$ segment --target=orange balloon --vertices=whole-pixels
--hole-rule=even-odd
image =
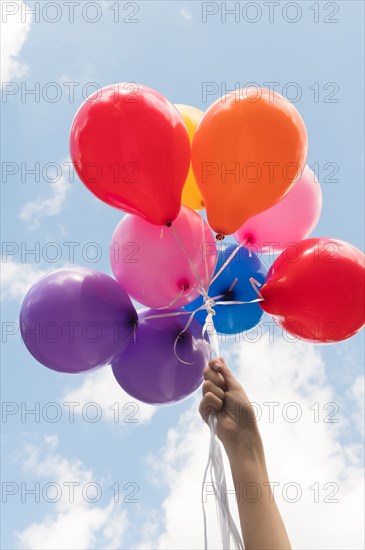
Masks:
[[[269,90],[245,88],[230,93],[216,101],[205,113],[196,130],[192,145],[192,164],[195,177],[204,198],[209,224],[218,234],[227,235],[234,233],[252,216],[269,208],[281,200],[296,182],[305,166],[307,155],[307,134],[303,120],[294,106],[280,95]]]
[[[182,204],[192,209],[199,210],[204,209],[205,207],[202,195],[196,182],[191,165],[185,182],[182,194]],[[174,104],[182,117],[188,132],[190,143],[192,142],[195,131],[204,113],[199,109],[187,105],[179,104]]]

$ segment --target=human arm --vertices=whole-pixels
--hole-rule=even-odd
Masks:
[[[224,446],[230,463],[236,494],[242,532],[246,550],[291,550],[291,545],[282,519],[271,490],[266,465],[264,450],[255,416],[255,411],[242,387],[230,371],[222,358],[218,358],[210,361],[204,372],[203,397],[200,406],[200,412],[205,422],[211,413],[217,414],[217,434]]]

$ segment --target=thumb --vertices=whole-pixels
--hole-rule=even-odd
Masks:
[[[210,362],[210,366],[216,371],[221,373],[225,381],[227,390],[231,390],[236,388],[240,386],[239,382],[236,379],[232,373],[227,366],[223,357],[218,357]]]

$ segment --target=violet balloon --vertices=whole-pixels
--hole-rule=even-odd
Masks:
[[[161,311],[152,309],[143,312],[139,317],[135,343],[129,344],[127,348],[112,361],[112,367],[115,378],[123,389],[131,396],[143,402],[151,404],[164,404],[177,402],[192,393],[201,385],[203,378],[203,370],[209,360],[210,350],[208,342],[202,338],[202,325],[194,318],[187,331],[180,335],[190,316],[184,315],[154,318],[146,318],[152,315],[161,315]],[[176,349],[176,355],[174,349],[174,345],[177,338]],[[179,311],[185,311],[177,309],[164,312]]]
[[[281,252],[288,244],[305,239],[315,227],[319,219],[322,205],[322,195],[320,186],[312,170],[307,165],[300,178],[293,187],[280,201],[270,208],[254,216],[247,221],[243,225],[235,234],[238,241],[242,242],[247,239],[257,252],[266,253],[274,251]]]
[[[47,274],[31,287],[23,301],[20,313],[20,323],[22,338],[29,351],[40,363],[53,370],[68,373],[77,373],[90,370],[109,363],[114,355],[123,350],[133,338],[133,333],[138,316],[130,299],[121,286],[110,276],[87,268],[77,267],[60,269]]]
[[[171,308],[180,307],[200,296],[198,275],[203,285],[207,286],[215,266],[217,255],[217,247],[212,231],[202,218],[195,211],[183,206],[172,227],[162,227],[151,224],[138,216],[129,214],[121,220],[114,232],[110,249],[110,257],[112,269],[116,278],[131,297],[146,306],[156,308]]]

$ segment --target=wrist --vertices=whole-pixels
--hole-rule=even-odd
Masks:
[[[259,466],[265,466],[265,460],[263,444],[259,431],[257,430],[244,430],[238,434],[236,438],[223,442],[225,450],[232,467],[236,464],[248,463]]]

